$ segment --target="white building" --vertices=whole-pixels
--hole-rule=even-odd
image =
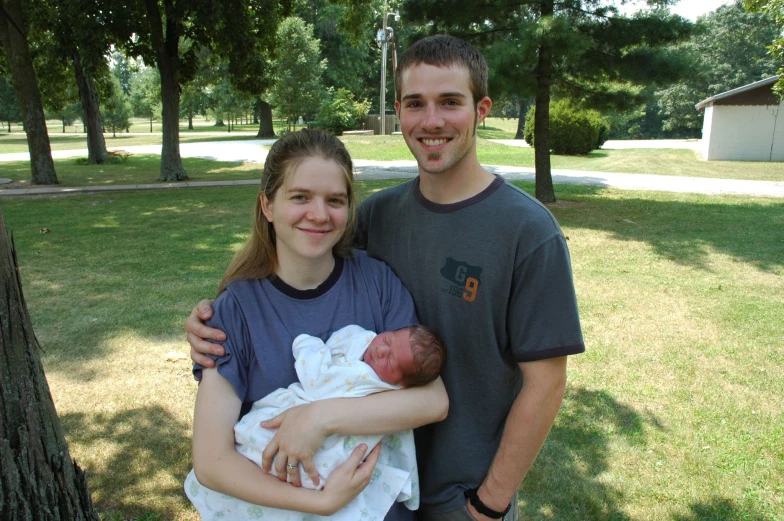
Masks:
[[[696,109],[705,111],[701,147],[702,156],[708,160],[777,161],[784,161],[784,101],[779,101],[772,88],[779,78],[776,76],[713,96],[697,104]]]

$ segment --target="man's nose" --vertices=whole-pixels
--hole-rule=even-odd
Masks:
[[[422,127],[427,130],[435,130],[443,127],[444,123],[439,108],[434,104],[428,104],[424,116],[422,123]]]

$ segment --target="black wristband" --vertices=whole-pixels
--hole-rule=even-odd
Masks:
[[[473,489],[465,490],[465,496],[476,511],[485,516],[495,519],[501,519],[508,513],[511,507],[511,502],[504,511],[496,511],[488,507],[482,502],[478,496],[476,487]]]

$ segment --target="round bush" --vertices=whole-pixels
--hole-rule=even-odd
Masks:
[[[332,132],[337,135],[341,135],[343,131],[358,128],[361,118],[366,115],[370,107],[370,103],[366,101],[356,101],[352,93],[345,89],[340,88],[336,91],[330,91],[321,104],[317,119],[319,127]]]
[[[550,148],[553,153],[565,155],[584,155],[601,146],[606,140],[609,133],[609,126],[602,116],[595,110],[589,110],[578,107],[568,101],[560,100],[550,104]],[[526,115],[524,131],[524,138],[531,146],[535,147],[534,135],[535,131],[535,125],[534,121],[535,107],[531,107]]]

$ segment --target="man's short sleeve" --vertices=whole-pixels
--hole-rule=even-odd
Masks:
[[[366,198],[359,206],[356,213],[354,232],[352,238],[352,247],[362,250],[367,250],[369,231],[369,220],[371,208],[371,205]]]
[[[382,300],[382,308],[384,323],[383,331],[387,331],[394,330],[419,323],[415,310],[413,299],[411,295],[397,276],[388,265],[380,261],[376,261],[380,265],[378,279],[380,282],[380,293]]]
[[[244,401],[248,391],[248,372],[253,359],[253,350],[248,329],[243,311],[239,305],[234,294],[228,289],[218,297],[213,304],[213,317],[205,323],[210,327],[222,330],[226,335],[226,341],[219,343],[225,348],[225,354],[220,357],[210,356],[215,359],[218,373],[231,383],[240,400]],[[194,363],[193,373],[196,378],[200,379],[203,366]]]
[[[513,276],[509,313],[509,335],[516,362],[529,362],[580,353],[585,350],[581,330],[568,249],[564,237],[558,233],[546,241],[526,257],[520,265],[516,267]]]

